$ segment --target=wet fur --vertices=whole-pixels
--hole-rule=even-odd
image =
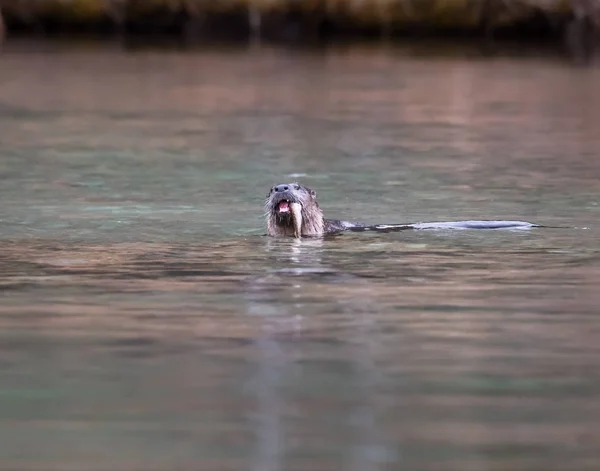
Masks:
[[[283,200],[298,203],[302,206],[302,223],[301,234],[303,237],[316,236],[321,236],[325,231],[325,222],[322,211],[317,201],[315,192],[309,188],[296,183],[288,183],[289,190],[284,192],[276,192],[272,188],[267,196],[265,204],[265,213],[267,225],[267,235],[277,237],[295,235],[292,213],[277,213],[278,204]]]
[[[528,229],[542,226],[524,221],[484,220],[401,224],[387,224],[369,225],[361,223],[338,220],[325,219],[317,201],[315,192],[309,188],[296,183],[275,185],[269,192],[265,204],[265,213],[267,225],[267,235],[275,237],[297,237],[291,211],[283,213],[276,211],[281,200],[301,204],[302,226],[300,233],[300,237],[318,237],[326,234],[344,231],[369,231],[386,232],[413,229],[419,230],[428,229],[449,230],[472,229]]]

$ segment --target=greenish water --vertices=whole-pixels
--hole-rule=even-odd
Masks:
[[[408,49],[333,49],[317,52],[264,49],[195,51],[127,51],[106,47],[76,48],[12,42],[0,54],[0,464],[2,470],[289,470],[582,471],[600,468],[600,369],[600,291],[600,132],[600,68],[574,68],[550,58],[512,57],[421,56]],[[421,231],[380,234],[347,234],[322,240],[274,240],[263,236],[262,202],[270,185],[297,179],[316,189],[327,216],[378,223],[473,219],[519,219],[566,228],[523,231]]]

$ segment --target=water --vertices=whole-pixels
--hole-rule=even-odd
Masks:
[[[460,50],[437,56],[406,48],[334,48],[319,52],[267,49],[193,51],[126,51],[108,46],[12,43],[0,55],[0,468],[8,470],[392,470],[596,470],[600,467],[599,400],[600,208],[600,96],[598,68],[574,68],[554,58],[528,55],[481,58]],[[380,234],[346,234],[321,240],[279,240],[263,237],[262,203],[270,185],[297,179],[316,189],[327,216],[377,223],[496,218],[519,219],[566,228],[523,231],[421,231]]]

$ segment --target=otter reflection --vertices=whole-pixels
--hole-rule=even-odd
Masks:
[[[265,205],[267,229],[267,234],[274,237],[289,236],[298,238],[303,237],[316,237],[348,230],[353,231],[374,231],[385,232],[412,229],[528,229],[541,226],[523,221],[486,220],[470,221],[370,225],[361,223],[330,219],[325,219],[322,211],[318,203],[315,191],[298,183],[287,183],[273,186],[267,195]]]

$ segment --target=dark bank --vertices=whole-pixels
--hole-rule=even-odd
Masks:
[[[188,43],[212,39],[255,40],[308,43],[336,38],[464,37],[488,41],[494,38],[516,38],[554,43],[573,54],[589,56],[595,44],[600,23],[600,3],[594,0],[507,0],[484,0],[476,1],[454,0],[366,0],[362,1],[338,0],[219,0],[210,2],[198,0],[74,0],[67,2],[57,0],[4,0],[0,5],[0,10],[7,35],[44,35],[80,33],[110,35],[160,35],[177,37]]]

